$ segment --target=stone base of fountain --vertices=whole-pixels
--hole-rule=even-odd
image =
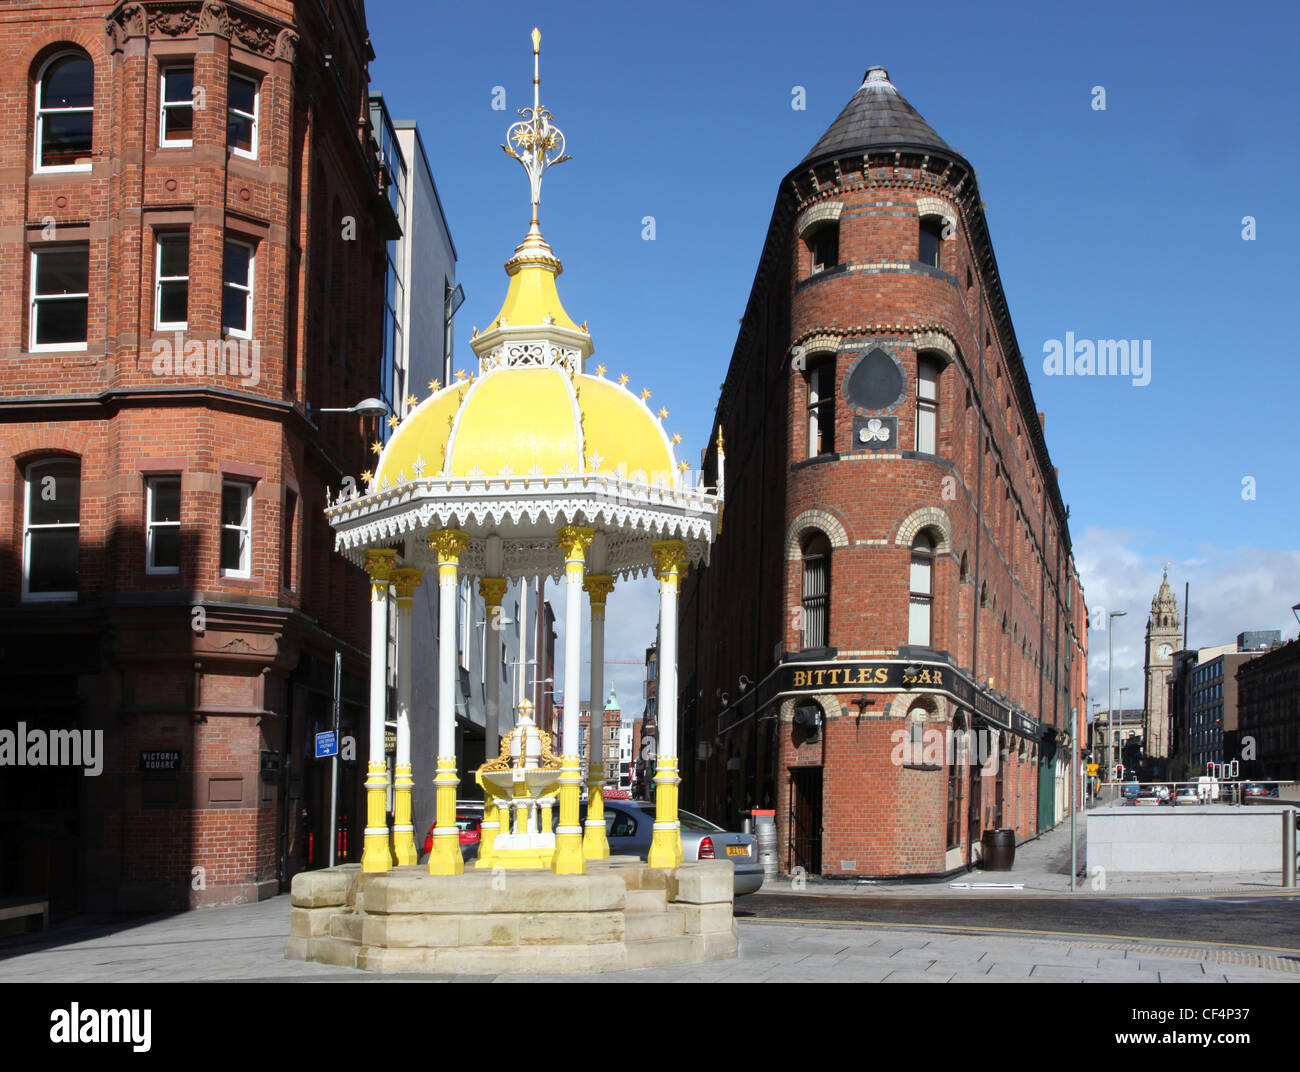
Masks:
[[[400,867],[386,873],[363,874],[357,864],[301,873],[293,877],[291,927],[285,957],[385,973],[490,974],[509,973],[552,974],[592,973],[735,957],[739,941],[733,913],[733,866],[726,860],[691,862],[674,869],[653,869],[634,856],[587,861],[587,874],[563,876],[540,870],[467,870],[463,875],[433,876],[420,867]]]

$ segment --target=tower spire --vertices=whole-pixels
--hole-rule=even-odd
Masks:
[[[539,212],[541,182],[547,168],[572,159],[565,151],[565,138],[563,132],[553,124],[551,113],[540,104],[540,30],[534,26],[532,33],[534,64],[533,88],[534,100],[532,107],[518,110],[522,118],[507,130],[508,142],[500,147],[521,163],[529,177],[531,214],[529,238],[535,233],[540,239]]]

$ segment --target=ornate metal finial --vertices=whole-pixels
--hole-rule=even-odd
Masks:
[[[523,118],[508,129],[508,142],[500,147],[522,164],[529,176],[532,215],[530,225],[533,229],[538,226],[538,210],[542,177],[547,168],[571,159],[565,152],[565,138],[561,130],[552,124],[552,114],[540,105],[540,88],[539,61],[541,35],[539,29],[533,28],[532,35],[534,62],[534,102],[532,107],[518,110]]]

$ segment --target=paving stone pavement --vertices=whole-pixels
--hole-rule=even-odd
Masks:
[[[740,920],[740,957],[731,960],[585,976],[496,976],[493,981],[710,982],[1082,982],[1300,982],[1300,963],[1244,953],[1148,945],[929,933]],[[289,925],[290,897],[283,895],[257,904],[228,906],[113,923],[82,920],[41,933],[0,940],[0,982],[169,982],[222,980],[329,982],[471,981],[461,976],[388,976],[284,959],[283,952]]]

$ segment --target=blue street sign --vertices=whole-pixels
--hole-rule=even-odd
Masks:
[[[332,730],[315,734],[315,758],[329,758],[337,755],[339,750],[336,733]]]

